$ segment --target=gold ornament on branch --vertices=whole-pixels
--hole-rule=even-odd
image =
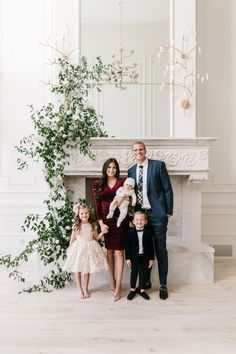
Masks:
[[[161,59],[163,55],[167,54],[170,55],[171,59],[169,63],[167,63],[163,74],[166,77],[169,73],[169,81],[163,81],[161,87],[162,88],[166,86],[174,88],[174,87],[178,87],[183,89],[185,97],[181,102],[181,106],[185,111],[191,107],[191,102],[194,91],[196,88],[196,83],[198,79],[203,84],[209,77],[208,73],[202,74],[196,73],[194,69],[195,65],[196,50],[201,55],[201,48],[198,46],[196,41],[194,41],[194,44],[190,46],[188,44],[189,40],[188,36],[183,35],[181,43],[179,46],[172,40],[168,45],[160,47],[160,51],[158,57]]]

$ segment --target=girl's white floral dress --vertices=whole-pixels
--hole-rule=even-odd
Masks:
[[[88,224],[81,224],[81,228],[78,232],[76,239],[67,249],[67,259],[63,267],[63,270],[69,272],[80,272],[84,274],[89,273],[93,273],[108,269],[107,260],[105,255],[98,241],[93,238],[93,233],[91,224],[87,223]]]

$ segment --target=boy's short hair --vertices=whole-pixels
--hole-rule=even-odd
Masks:
[[[144,215],[144,216],[147,222],[148,220],[148,218],[146,213],[142,211],[136,211],[133,216],[133,220],[136,214],[137,215]]]

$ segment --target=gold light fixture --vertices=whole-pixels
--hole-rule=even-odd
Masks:
[[[134,62],[130,64],[128,58],[133,57],[131,56],[135,53],[134,49],[129,50],[128,54],[127,54],[123,45],[123,0],[121,0],[118,4],[120,7],[120,41],[118,49],[118,54],[113,53],[111,56],[112,60],[111,64],[116,73],[118,74],[119,80],[116,84],[115,82],[116,87],[118,87],[122,90],[127,89],[126,85],[129,84],[134,84],[138,83],[138,79],[139,75],[135,68],[139,65],[135,62]]]
[[[198,79],[202,83],[206,80],[208,80],[208,73],[203,75],[195,74],[193,62],[195,58],[196,52],[197,50],[200,55],[201,53],[201,49],[194,40],[194,44],[188,48],[188,37],[183,34],[182,40],[180,46],[176,45],[174,41],[171,41],[168,45],[160,47],[160,51],[158,55],[160,59],[166,53],[170,54],[173,59],[168,63],[166,65],[163,75],[166,76],[169,71],[170,75],[170,82],[162,82],[162,87],[167,86],[178,87],[183,89],[185,96],[181,102],[181,106],[185,111],[191,107],[191,100],[196,86],[196,82]]]

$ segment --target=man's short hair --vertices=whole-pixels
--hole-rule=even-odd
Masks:
[[[146,146],[144,142],[140,140],[137,140],[133,142],[132,147],[132,149],[134,145],[142,145],[145,150],[146,150]]]

